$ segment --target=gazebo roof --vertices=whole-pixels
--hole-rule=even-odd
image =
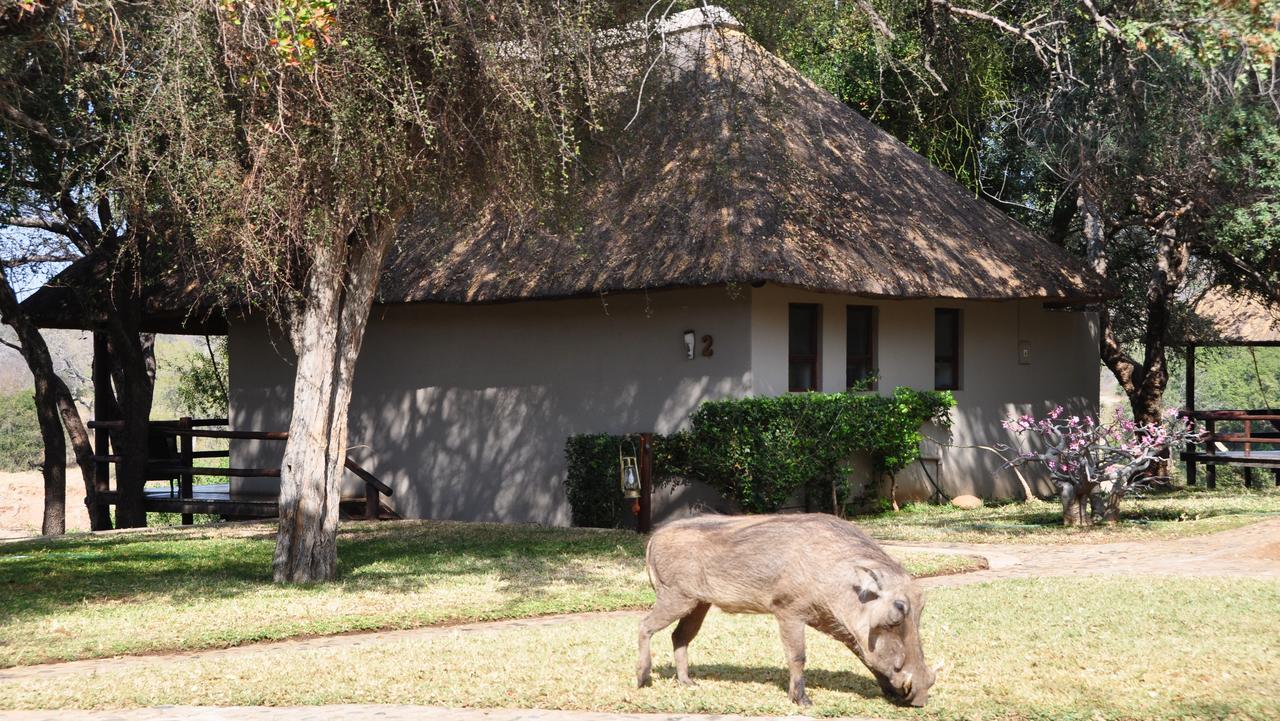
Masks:
[[[1252,294],[1223,287],[1215,287],[1204,293],[1192,306],[1192,316],[1182,339],[1185,343],[1202,346],[1258,345],[1280,345],[1280,307]]]
[[[675,16],[665,24],[667,52],[644,88],[639,115],[627,130],[633,99],[606,139],[586,148],[582,164],[589,174],[571,218],[489,213],[461,222],[420,211],[405,224],[383,269],[378,303],[482,303],[585,296],[604,293],[768,282],[807,290],[883,298],[1036,299],[1065,304],[1089,303],[1115,295],[1108,283],[1072,255],[1017,223],[750,39],[725,11],[696,9]],[[82,260],[23,304],[44,325],[85,323],[70,288],[94,269]],[[212,318],[207,309],[193,313],[199,293],[177,278],[159,283],[146,311],[181,318]]]

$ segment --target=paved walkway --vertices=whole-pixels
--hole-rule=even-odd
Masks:
[[[920,583],[927,588],[948,587],[1012,578],[1082,575],[1234,576],[1280,580],[1280,518],[1208,536],[1171,540],[1070,545],[950,544],[884,544],[899,549],[985,556],[990,568],[972,573],[923,579]],[[333,706],[290,708],[199,708],[171,707],[104,712],[0,712],[0,721],[33,721],[37,719],[84,719],[88,721],[130,721],[239,719],[271,721],[309,721],[313,719],[375,718],[384,721],[407,719],[432,719],[442,721],[541,721],[548,719],[579,721],[737,721],[737,716],[660,715],[636,714],[627,715],[531,710],[478,710],[404,706]],[[307,638],[185,653],[90,660],[29,666],[0,670],[0,681],[89,673],[108,666],[118,670],[122,664],[136,664],[139,670],[152,665],[169,667],[185,658],[223,658],[254,654],[287,654],[300,650],[354,647],[398,639],[426,638],[447,634],[496,631],[578,622],[594,618],[639,617],[643,611],[622,611],[556,615],[537,618]]]

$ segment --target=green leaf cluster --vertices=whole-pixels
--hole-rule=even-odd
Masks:
[[[33,394],[30,390],[6,395],[0,395],[0,470],[8,472],[23,472],[39,468],[43,462],[44,454],[43,440],[40,434]]]
[[[689,430],[654,438],[654,477],[656,485],[697,480],[711,486],[744,513],[776,512],[798,494],[806,493],[824,510],[842,512],[850,497],[849,479],[855,455],[869,456],[877,473],[900,471],[918,459],[922,425],[932,422],[947,428],[955,401],[950,392],[918,391],[900,386],[889,396],[855,393],[809,393],[704,402],[691,417]],[[618,446],[628,449],[629,437],[600,434],[571,436],[566,443],[568,470],[566,485],[575,525],[618,526],[624,504],[619,483]]]

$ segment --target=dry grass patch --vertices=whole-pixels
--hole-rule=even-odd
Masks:
[[[1129,580],[1096,578],[1008,581],[930,591],[923,630],[927,655],[949,659],[927,708],[903,709],[884,701],[870,676],[843,647],[815,633],[809,633],[809,687],[815,714],[951,720],[1266,719],[1280,718],[1280,678],[1275,673],[1275,629],[1280,622],[1280,585],[1250,580]],[[276,705],[351,703],[411,703],[466,707],[525,707],[633,712],[793,714],[785,692],[786,674],[775,625],[770,617],[712,614],[691,648],[692,670],[700,685],[687,689],[674,684],[669,644],[655,642],[656,682],[652,689],[633,689],[636,617],[596,619],[551,626],[434,635],[352,647],[281,652],[249,651],[231,658],[146,662],[155,668],[105,669],[95,674],[0,683],[0,705],[13,708],[131,707],[167,704]],[[182,684],[159,683],[160,674],[180,673]]]
[[[410,628],[443,623],[524,617],[567,612],[637,608],[652,604],[653,596],[643,569],[643,538],[629,532],[487,524],[405,521],[345,524],[339,538],[340,578],[336,583],[306,587],[273,585],[269,573],[275,530],[263,525],[203,529],[192,532],[161,531],[70,537],[58,540],[0,545],[0,667],[127,654],[233,646],[258,641],[366,630]],[[913,553],[903,558],[909,570],[926,576],[981,567],[983,559]]]

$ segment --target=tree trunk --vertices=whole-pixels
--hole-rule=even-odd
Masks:
[[[281,471],[280,518],[273,567],[276,582],[303,583],[335,579],[337,568],[336,543],[339,502],[346,455],[349,405],[355,368],[381,268],[396,223],[389,221],[384,226],[371,228],[367,235],[360,234],[365,242],[343,243],[317,251],[310,273],[306,301],[300,318],[294,324],[292,338],[297,360],[292,416]]]
[[[1123,493],[1114,491],[1108,494],[1096,494],[1090,498],[1094,515],[1098,516],[1104,524],[1113,525],[1120,521],[1120,504],[1123,499]]]
[[[112,526],[109,509],[97,502],[96,472],[97,466],[93,459],[94,451],[88,431],[71,395],[69,390],[60,378],[54,377],[58,386],[57,399],[58,408],[67,437],[70,441],[76,462],[81,471],[85,489],[85,503],[89,518],[91,530],[109,530]]]
[[[0,318],[14,329],[19,342],[19,349],[33,376],[34,403],[44,448],[42,468],[44,487],[44,506],[41,531],[43,535],[63,535],[66,527],[65,469],[66,449],[57,403],[55,381],[61,384],[53,370],[53,363],[45,341],[35,326],[21,309],[6,276],[0,273]]]
[[[1063,508],[1063,525],[1067,527],[1087,527],[1093,525],[1093,520],[1088,492],[1082,492],[1078,486],[1062,483],[1060,492]]]
[[[112,434],[114,449],[120,459],[116,466],[118,499],[116,507],[116,527],[146,527],[147,521],[143,500],[149,453],[150,416],[154,390],[154,336],[142,333],[141,260],[146,254],[146,237],[133,237],[134,252],[119,252],[112,280],[105,288],[95,289],[94,296],[105,295],[109,310],[104,314],[114,390],[114,399],[118,412],[117,419],[123,421],[123,429]]]

